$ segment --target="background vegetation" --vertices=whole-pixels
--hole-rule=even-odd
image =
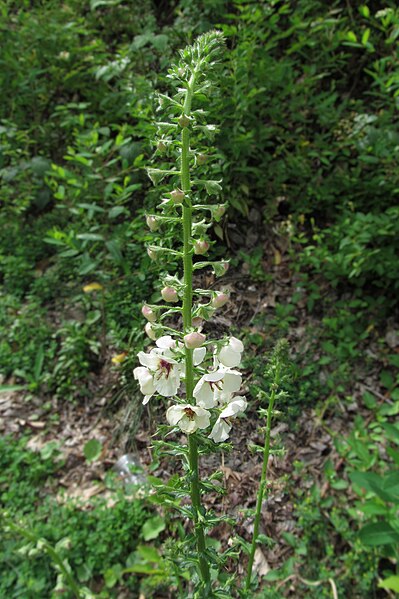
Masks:
[[[287,577],[299,563],[305,579],[336,578],[340,597],[387,596],[377,588],[378,578],[394,575],[396,535],[373,541],[358,532],[365,525],[396,531],[399,429],[395,419],[399,409],[397,318],[399,221],[398,119],[399,75],[397,48],[399,13],[396,3],[306,0],[224,1],[76,0],[6,1],[1,4],[0,111],[0,168],[1,190],[0,231],[0,361],[3,384],[24,384],[29,402],[35,397],[77,403],[92,400],[94,380],[111,367],[110,356],[127,351],[122,386],[133,393],[130,367],[143,340],[140,305],[155,292],[152,285],[157,267],[142,249],[149,238],[143,216],[158,201],[159,189],[152,189],[143,168],[154,152],[155,91],[167,90],[165,74],[175,52],[199,34],[217,26],[228,40],[218,91],[210,108],[220,126],[215,167],[222,172],[224,198],[231,205],[227,217],[212,233],[230,249],[233,271],[247,276],[264,291],[283,265],[293,293],[276,295],[273,310],[259,310],[250,326],[244,323],[249,345],[258,357],[269,350],[275,337],[297,330],[293,354],[293,381],[285,416],[291,428],[305,406],[326,418],[344,403],[356,402],[360,412],[347,439],[332,435],[346,468],[342,475],[326,461],[324,475],[337,493],[323,497],[317,484],[298,491],[298,536],[289,539],[293,557],[276,576]],[[123,519],[124,508],[113,512],[113,521],[100,503],[94,508],[92,525],[77,508],[52,508],[35,494],[56,466],[27,453],[22,442],[7,439],[3,443],[4,479],[0,479],[2,493],[9,476],[15,481],[0,501],[18,515],[34,510],[40,534],[57,543],[68,529],[74,540],[70,563],[79,568],[83,526],[93,526],[106,545],[108,530]],[[48,593],[55,580],[51,569],[34,559],[8,573],[1,590],[10,598]],[[92,547],[82,579],[100,587],[108,568],[127,559],[134,546],[106,559]],[[15,538],[3,542],[1,560],[7,567],[15,561]],[[372,389],[355,396],[354,384],[373,373]],[[129,504],[138,531],[147,517],[140,505]],[[305,596],[331,597],[330,587],[304,587]],[[96,280],[104,290],[85,294],[83,286]],[[264,365],[257,360],[254,377],[260,380]],[[121,545],[132,531],[121,526]],[[351,484],[361,500],[346,495]],[[24,475],[18,465],[29,463]],[[53,519],[43,524],[49,509]],[[326,510],[332,515],[326,528]]]

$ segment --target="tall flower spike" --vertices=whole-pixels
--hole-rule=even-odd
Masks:
[[[241,374],[232,369],[240,363],[243,347],[237,339],[231,338],[220,345],[216,355],[207,351],[209,340],[201,330],[203,319],[209,320],[217,308],[227,302],[227,294],[193,288],[193,271],[211,267],[217,277],[224,275],[228,267],[228,262],[199,260],[195,257],[206,254],[210,247],[206,232],[213,222],[221,219],[226,208],[217,201],[222,188],[215,168],[206,166],[216,154],[209,146],[217,130],[216,125],[206,122],[206,112],[201,108],[191,106],[201,95],[202,101],[211,94],[210,72],[224,37],[220,32],[213,31],[200,36],[194,43],[181,51],[179,64],[172,66],[168,75],[175,82],[176,92],[172,97],[159,93],[161,106],[166,108],[167,118],[157,123],[159,139],[156,155],[164,154],[166,158],[176,157],[176,166],[163,164],[161,168],[149,168],[148,173],[155,186],[163,180],[173,180],[173,185],[160,201],[158,208],[163,214],[158,217],[147,216],[147,225],[153,232],[160,222],[164,227],[173,222],[182,224],[182,246],[178,252],[174,246],[166,247],[168,236],[162,241],[162,255],[171,255],[183,261],[183,277],[179,271],[174,277],[163,277],[162,299],[170,305],[162,305],[156,310],[146,305],[142,313],[147,319],[146,332],[152,338],[159,333],[171,331],[169,322],[164,323],[167,316],[171,322],[178,322],[177,317],[182,315],[182,330],[174,335],[164,335],[156,340],[156,348],[147,353],[139,352],[140,366],[133,371],[147,402],[155,394],[167,397],[176,397],[177,404],[169,407],[166,412],[167,422],[187,435],[190,478],[182,480],[189,484],[200,577],[195,593],[201,587],[203,597],[212,595],[212,584],[206,550],[206,544],[198,465],[198,445],[207,442],[205,438],[214,422],[210,437],[218,442],[227,438],[231,428],[231,419],[246,407],[245,399],[233,395],[240,390],[242,379]],[[196,169],[197,175],[191,179],[191,168]],[[180,388],[180,379],[184,379],[184,389]],[[158,324],[153,329],[151,325],[156,319]],[[160,253],[152,244],[150,250]],[[204,296],[211,299],[202,304]]]

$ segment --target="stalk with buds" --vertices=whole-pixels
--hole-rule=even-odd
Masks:
[[[161,109],[166,115],[157,125],[159,137],[156,143],[157,153],[172,160],[165,168],[149,168],[148,173],[154,184],[168,179],[170,187],[160,202],[158,215],[147,215],[147,226],[161,242],[151,244],[149,249],[153,255],[167,258],[171,253],[181,259],[181,269],[172,275],[166,272],[162,275],[161,294],[165,306],[144,306],[142,311],[147,320],[146,333],[155,343],[156,347],[147,353],[139,352],[140,365],[134,371],[146,403],[153,397],[165,398],[167,405],[165,416],[169,426],[186,436],[187,442],[179,449],[184,458],[191,501],[190,516],[192,520],[197,554],[198,591],[202,597],[213,597],[210,569],[215,567],[214,559],[206,544],[206,534],[212,523],[202,504],[202,496],[206,488],[199,475],[199,450],[227,440],[235,419],[245,411],[247,404],[245,397],[238,394],[243,379],[236,368],[240,365],[243,348],[242,342],[232,337],[217,340],[202,332],[202,324],[210,319],[216,310],[222,308],[228,301],[228,296],[222,291],[194,288],[194,274],[201,269],[211,269],[217,278],[227,271],[228,263],[203,260],[211,246],[207,232],[213,220],[219,221],[225,211],[224,205],[214,201],[221,192],[220,181],[212,178],[211,150],[209,144],[217,130],[215,126],[206,122],[206,113],[200,106],[211,91],[211,83],[208,77],[224,42],[221,32],[214,31],[199,37],[195,43],[181,51],[179,64],[172,67],[168,73],[176,92],[171,96],[160,94]],[[178,250],[165,246],[162,240],[162,230],[172,224],[180,223],[181,244]],[[173,330],[164,323],[176,316],[180,316],[181,327]]]

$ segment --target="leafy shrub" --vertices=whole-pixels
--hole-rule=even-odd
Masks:
[[[399,275],[399,210],[396,206],[379,213],[367,212],[345,213],[336,224],[324,229],[313,236],[316,244],[307,244],[300,260],[322,274],[335,286],[347,281],[359,287],[372,286],[381,287],[388,291],[395,293],[398,287]]]

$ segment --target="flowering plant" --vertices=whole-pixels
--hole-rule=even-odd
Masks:
[[[249,556],[249,571],[245,589],[237,590],[244,597],[250,591],[253,559],[257,538],[253,539],[252,548],[241,541],[235,542],[221,555],[206,545],[207,531],[221,520],[204,509],[201,496],[208,491],[220,492],[220,487],[211,480],[201,480],[199,474],[199,454],[218,451],[218,446],[228,440],[236,419],[241,417],[247,408],[247,400],[240,392],[243,378],[239,370],[244,349],[243,343],[233,335],[213,340],[209,334],[209,322],[216,310],[222,309],[230,299],[224,289],[205,289],[194,287],[194,272],[210,268],[217,279],[228,270],[228,262],[206,260],[207,255],[212,243],[207,232],[213,221],[220,221],[225,211],[225,205],[217,201],[222,189],[212,167],[212,150],[210,144],[217,129],[215,125],[206,122],[206,112],[194,104],[203,105],[211,90],[210,76],[223,40],[221,32],[213,31],[199,37],[194,44],[180,51],[180,62],[169,70],[169,77],[175,89],[174,95],[159,94],[160,108],[167,114],[157,125],[156,156],[165,158],[162,168],[149,168],[148,173],[154,185],[166,180],[169,189],[160,200],[157,212],[146,216],[147,226],[155,237],[147,249],[149,256],[165,269],[161,274],[160,293],[163,303],[143,306],[142,313],[146,320],[145,332],[155,345],[147,352],[138,352],[139,365],[133,371],[144,397],[143,404],[147,404],[152,398],[165,401],[165,419],[167,424],[160,427],[169,438],[154,443],[167,449],[167,454],[181,457],[186,475],[163,486],[157,481],[158,501],[171,506],[193,521],[193,533],[176,544],[174,554],[169,555],[177,573],[187,569],[192,571],[190,596],[177,584],[184,597],[231,597],[235,575],[224,576],[223,583],[218,574],[229,558],[238,556],[237,547],[241,542]],[[166,246],[165,227],[173,227],[180,242],[177,248]],[[167,270],[169,257],[180,260],[181,268],[171,275]],[[257,505],[261,505],[265,488],[267,459]],[[187,507],[181,500],[189,493],[192,507]],[[170,441],[169,432],[177,433],[179,442]],[[255,531],[259,529],[260,507],[256,514]]]
[[[169,178],[170,189],[160,201],[158,214],[147,214],[146,223],[154,235],[154,242],[146,249],[151,258],[159,261],[171,254],[181,260],[182,271],[172,275],[163,273],[160,292],[165,305],[143,305],[142,314],[148,320],[144,330],[156,346],[147,353],[139,352],[138,357],[140,365],[134,369],[134,377],[138,380],[145,405],[153,396],[167,398],[168,404],[165,415],[168,425],[187,436],[187,445],[184,450],[192,505],[190,514],[194,523],[199,568],[198,591],[210,597],[211,589],[210,560],[206,553],[205,532],[208,524],[201,502],[202,487],[198,471],[198,450],[206,437],[214,444],[227,441],[235,419],[245,411],[247,404],[245,397],[238,394],[243,379],[236,369],[240,364],[243,348],[242,342],[233,337],[214,340],[202,332],[215,311],[227,303],[228,297],[222,288],[218,291],[193,288],[193,274],[196,270],[211,268],[216,276],[224,275],[228,267],[228,262],[212,262],[195,258],[206,256],[211,245],[207,232],[213,220],[219,221],[225,210],[225,205],[209,200],[221,193],[220,181],[207,177],[211,152],[209,144],[217,130],[216,125],[206,123],[206,114],[203,109],[192,107],[196,99],[201,102],[210,93],[211,83],[208,76],[216,61],[223,39],[221,32],[214,31],[199,37],[195,43],[180,52],[180,62],[169,70],[169,77],[176,91],[173,96],[159,94],[160,107],[166,112],[166,119],[157,123],[158,136],[155,154],[165,156],[173,162],[164,168],[151,168],[147,170],[154,184]],[[183,243],[178,250],[164,245],[162,237],[162,229],[172,224],[180,224]],[[178,315],[180,327],[171,328],[167,322]]]

